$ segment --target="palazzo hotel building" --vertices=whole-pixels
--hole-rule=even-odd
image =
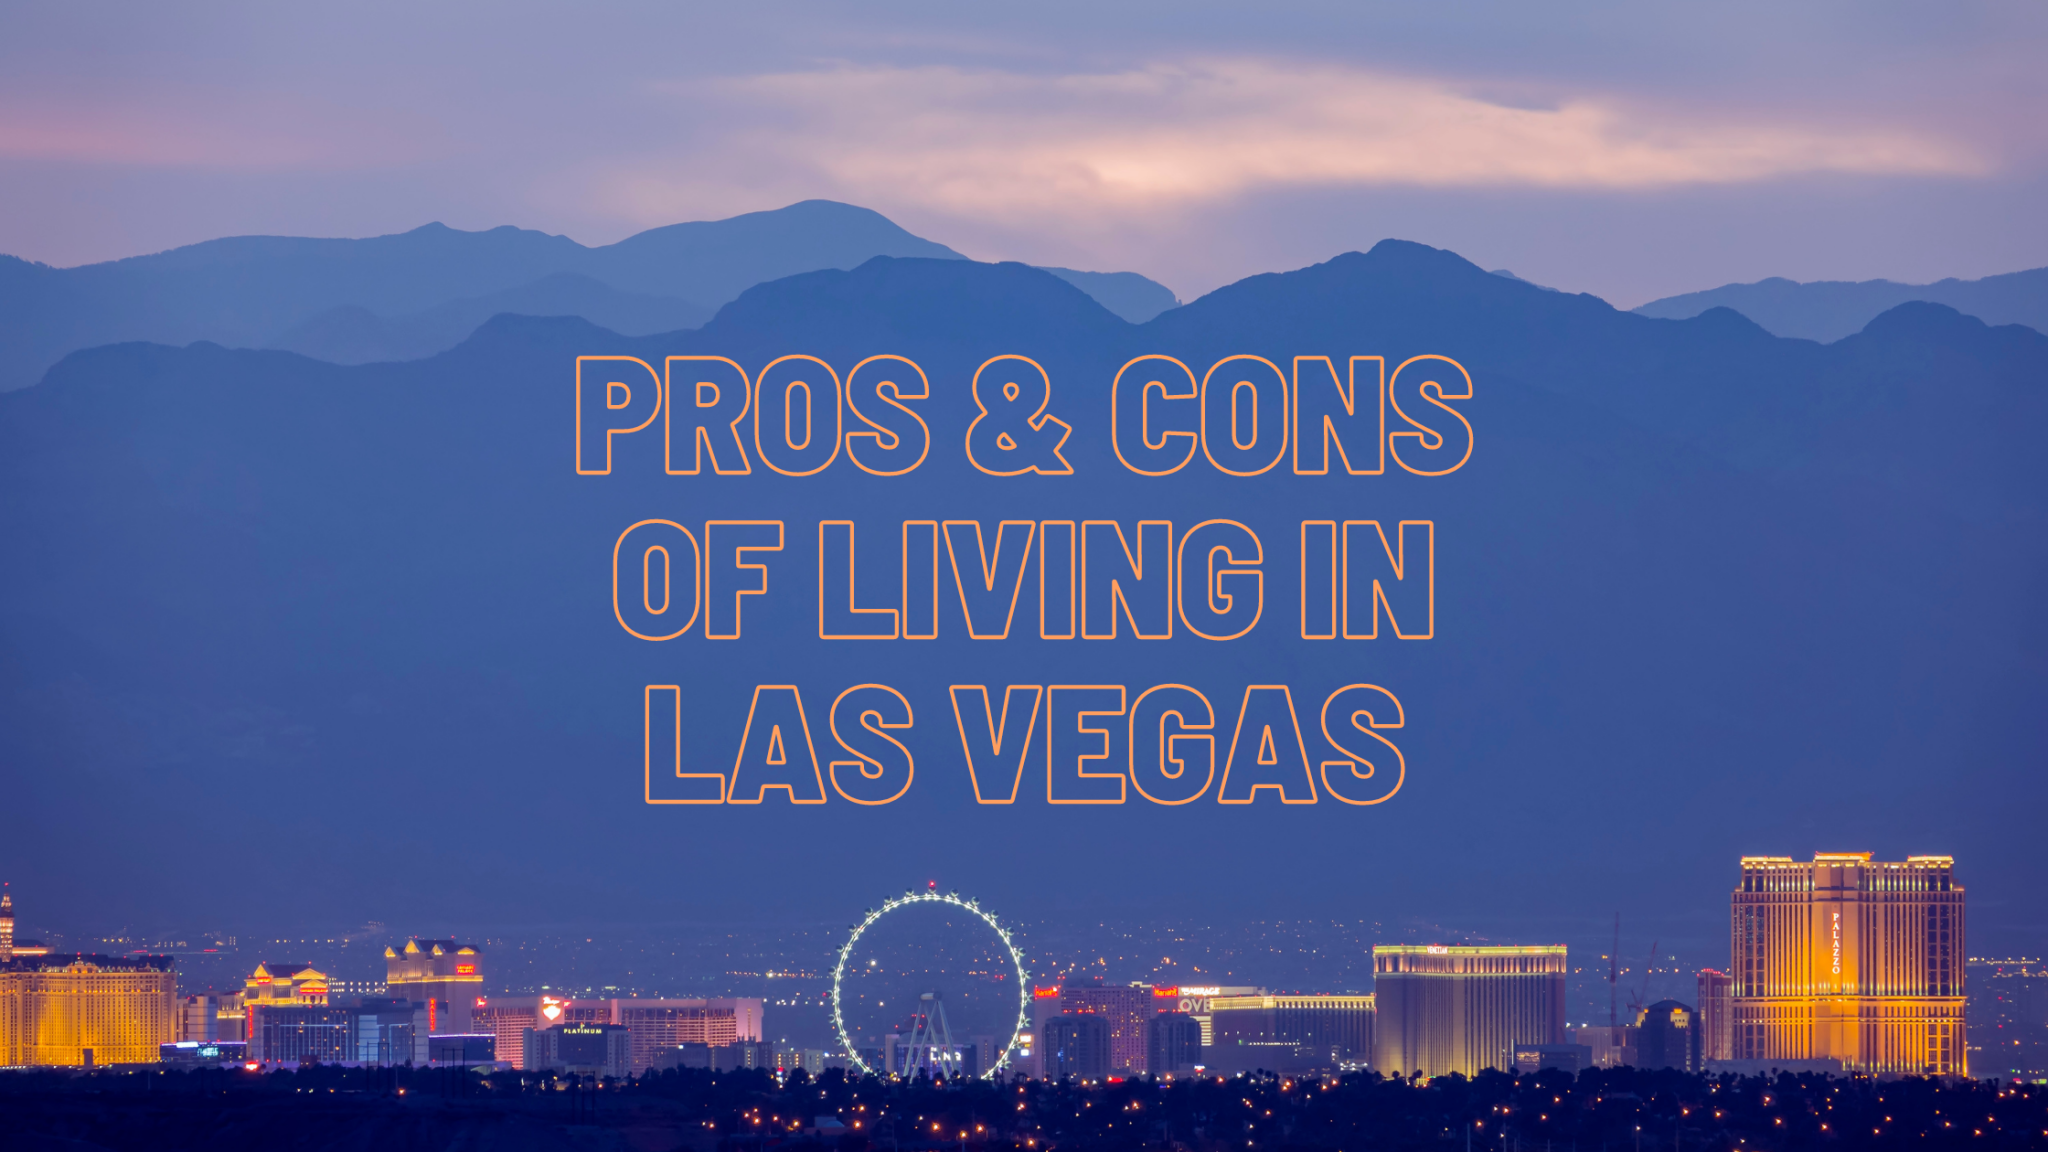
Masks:
[[[1855,1072],[1967,1076],[1964,1024],[1964,888],[1955,881],[1952,856],[1912,856],[1901,862],[1874,862],[1871,853],[1822,853],[1809,862],[1770,856],[1742,857],[1740,884],[1732,894],[1730,1055],[1737,1061],[1825,1061]]]

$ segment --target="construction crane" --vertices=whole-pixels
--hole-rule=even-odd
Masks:
[[[1653,969],[1659,941],[1653,939],[1648,962],[1644,973],[1640,991],[1632,995],[1631,1010],[1639,1018],[1647,1004],[1648,986]]]
[[[1610,952],[1610,973],[1609,977],[1610,991],[1610,1043],[1618,1043],[1618,965],[1620,917],[1618,911],[1615,916],[1613,945]]]

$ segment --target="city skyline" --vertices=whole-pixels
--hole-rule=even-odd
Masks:
[[[2023,976],[2032,960],[1985,959],[1962,938],[1962,884],[1951,882],[1953,858],[1925,856],[1901,863],[1872,862],[1871,853],[1817,853],[1804,865],[1786,857],[1747,856],[1740,861],[1741,879],[1730,892],[1730,960],[1720,962],[1738,975],[1732,981],[1713,964],[1685,963],[1667,953],[1667,978],[1653,985],[1651,975],[1614,961],[1605,977],[1583,955],[1574,966],[1565,945],[1370,944],[1370,967],[1379,971],[1368,989],[1266,987],[1251,970],[1252,983],[1228,988],[1196,986],[1198,981],[1215,980],[1191,965],[1175,985],[1152,979],[1125,980],[1111,968],[1032,972],[1032,1034],[1042,1033],[1050,1016],[1099,1015],[1106,1023],[1099,1039],[1082,1032],[1084,1066],[1146,1070],[1147,1054],[1162,1043],[1143,1022],[1156,1013],[1189,1012],[1183,988],[1199,993],[1196,1041],[1208,1048],[1211,1012],[1235,1015],[1249,1011],[1244,1023],[1218,1024],[1217,1041],[1233,1052],[1246,1043],[1255,1046],[1245,1052],[1265,1052],[1277,1027],[1343,1028],[1335,1024],[1309,1024],[1322,1003],[1366,1012],[1365,1039],[1350,1042],[1359,1067],[1411,1063],[1427,1077],[1457,1070],[1469,1075],[1483,1066],[1502,1068],[1520,1064],[1521,1046],[1547,1053],[1571,1051],[1554,1046],[1580,1042],[1582,1028],[1592,1056],[1560,1057],[1583,1062],[1563,1065],[1569,1068],[1635,1063],[1635,1027],[1649,1011],[1671,1003],[1692,1017],[1693,1029],[1718,1029],[1696,1037],[1697,1055],[1731,1068],[1750,1068],[1776,1062],[1802,1068],[1831,1060],[1853,1069],[1867,1058],[1878,1071],[1918,1070],[1927,1059],[1943,1074],[1962,1070],[1966,1057],[1962,1030],[1965,962],[1992,984],[1974,991],[2002,999],[1997,978],[2017,964]],[[383,963],[383,980],[349,980],[306,959],[280,965],[279,956],[309,940],[260,939],[202,951],[198,955],[248,968],[244,955],[265,957],[231,992],[207,991],[178,979],[174,956],[142,953],[124,957],[52,955],[49,946],[29,946],[21,972],[71,970],[78,962],[117,972],[136,966],[160,973],[167,990],[182,998],[175,1014],[166,1009],[166,1027],[179,1040],[239,1039],[246,1024],[252,1059],[275,1062],[283,1051],[299,1051],[275,1038],[259,1044],[256,1037],[280,1035],[277,1021],[298,1013],[312,1018],[340,1012],[325,1005],[360,1003],[399,1023],[424,1046],[427,1032],[496,1034],[496,1051],[515,1068],[522,1066],[520,1030],[581,1023],[617,1028],[633,1037],[621,1051],[635,1073],[657,1060],[645,1023],[660,1015],[662,1031],[714,1047],[749,1039],[786,1045],[823,1044],[825,1052],[844,1051],[843,1043],[816,1033],[816,1001],[805,1001],[802,986],[818,986],[820,972],[796,970],[753,974],[790,981],[797,998],[742,999],[649,997],[638,988],[613,986],[579,991],[560,983],[522,990],[496,973],[497,948],[450,938],[393,937],[368,930],[355,939],[332,937],[310,943],[344,947],[357,942]],[[1828,1004],[1832,986],[1812,986],[1785,965],[1830,964],[1855,995],[1879,994],[1871,1003],[1890,1005],[1884,996],[1932,994],[1932,1011],[1951,1023],[1925,1029],[1929,1055],[1909,1055],[1898,1049],[1899,1040],[1867,1037],[1859,1043],[1879,1046],[1863,1057],[1852,1032],[1831,1041],[1812,1004]],[[1539,999],[1494,1023],[1459,1025],[1477,1030],[1464,1039],[1430,1032],[1445,1009],[1428,1007],[1458,980],[1530,980],[1523,972],[1547,974],[1517,997]],[[1603,981],[1618,1005],[1626,976],[1628,1038],[1611,1038],[1586,992]],[[1921,989],[1917,959],[1901,971],[1892,954],[1916,956],[1887,934],[1904,931],[1911,949],[1925,935],[1927,949],[1940,948],[1941,968],[1927,967],[1930,984]],[[1787,1005],[1810,989],[1823,997],[1802,1010],[1813,1037],[1773,1032]],[[0,908],[0,962],[7,961],[17,938],[11,889]],[[1849,916],[1845,943],[1843,914],[1836,913],[1831,930],[1826,916],[1784,903],[1792,899],[1832,901],[1827,907],[1871,908]],[[1286,1055],[1230,1056],[1220,1048],[1207,1061],[1228,1069],[1248,1060],[1244,1070],[1289,1059]],[[1798,915],[1765,931],[1753,908],[1769,907]],[[698,1019],[708,1012],[724,1012],[729,1020],[736,1009],[744,1016],[736,1033],[728,1022],[723,1031]],[[1888,909],[1902,900],[1910,902],[1918,918],[1891,928]],[[1075,1056],[1047,1039],[1055,1067],[1070,1067]],[[412,1016],[396,1015],[377,997],[395,997],[397,1003],[413,1002]],[[1036,1073],[1038,1055],[1026,1047],[1018,1071]],[[856,1043],[871,1043],[872,1019],[854,1031]],[[1919,1015],[1913,1015],[1911,1044],[1921,1044]],[[1682,985],[1697,975],[1698,995],[1685,995]],[[1709,977],[1735,994],[1708,992]],[[1835,932],[1834,960],[1828,960],[1826,934]],[[1955,912],[1919,910],[1930,900]],[[1842,903],[1840,877],[1847,877],[1848,905]],[[392,1052],[393,1039],[380,1039],[381,1051]],[[1875,966],[1866,985],[1861,966]],[[1666,992],[1671,983],[1680,983],[1678,997]],[[1184,942],[1201,930],[1181,929]],[[1100,1055],[1089,1055],[1088,1044],[1100,1044]],[[524,947],[502,953],[510,960]],[[1281,1024],[1268,1019],[1277,1007]],[[1062,1032],[1059,1045],[1074,1039]],[[1768,956],[1757,941],[1768,940]],[[727,970],[726,977],[749,975]],[[1890,1037],[1882,1027],[1874,1036]]]

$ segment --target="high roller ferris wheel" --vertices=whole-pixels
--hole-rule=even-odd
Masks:
[[[950,905],[978,918],[997,935],[1014,968],[1018,996],[1016,1022],[1000,1056],[979,1077],[993,1080],[1007,1065],[1029,1031],[1030,980],[1023,958],[1008,929],[973,899],[961,897],[957,892],[939,893],[934,881],[926,891],[908,891],[867,912],[840,949],[833,972],[830,1000],[836,1037],[852,1066],[864,1074],[885,1076],[896,1073],[895,1069],[873,1067],[862,1057],[846,1027],[841,993],[851,955],[864,934],[887,914],[910,906],[930,904]],[[902,1075],[912,1077],[920,1070],[931,1076],[945,1075],[949,1079],[957,1075],[961,1065],[944,1013],[942,994],[936,988],[921,994],[910,1047]]]

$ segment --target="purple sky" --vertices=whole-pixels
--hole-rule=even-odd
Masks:
[[[510,223],[603,244],[648,227],[772,207],[815,195],[859,203],[977,258],[1143,271],[1187,298],[1251,273],[1297,266],[1392,235],[1451,248],[1482,264],[1625,305],[1734,280],[1975,277],[2048,263],[2048,6],[2031,4],[1503,4],[879,3],[686,6],[78,4],[0,8],[0,251],[67,266],[238,233],[372,236],[436,220],[467,229]]]

